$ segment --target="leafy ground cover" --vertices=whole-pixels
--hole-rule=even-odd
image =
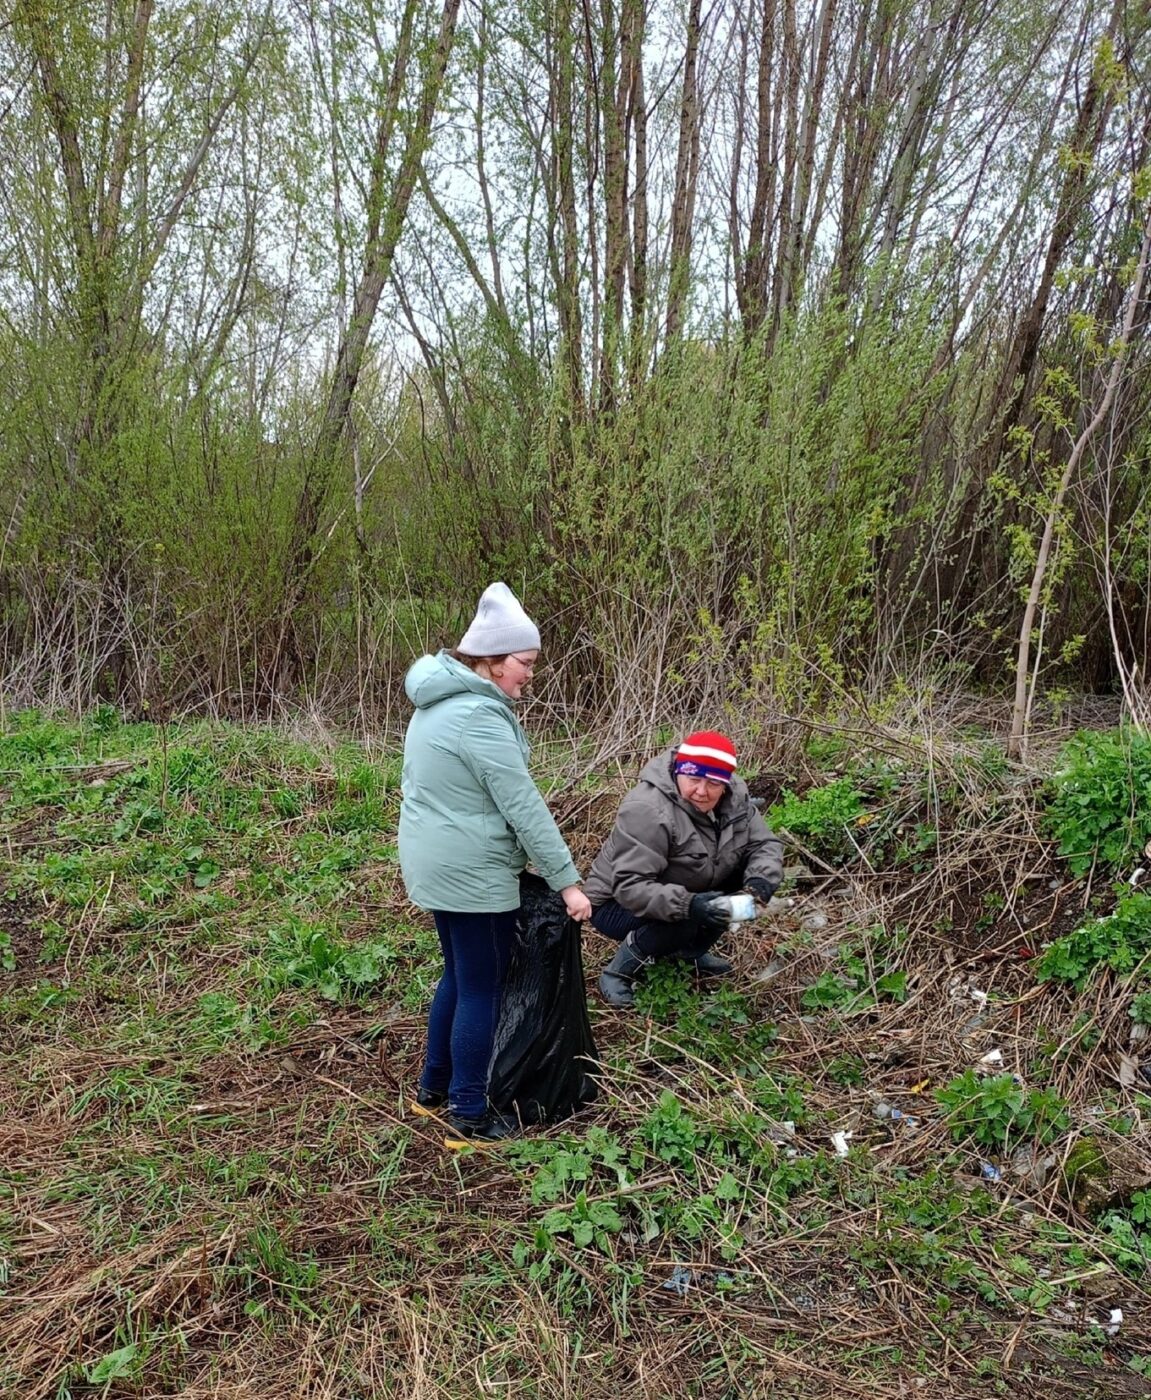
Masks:
[[[26,712],[0,736],[0,1394],[24,1397],[325,1397],[618,1396],[1117,1396],[1151,1394],[1147,1264],[1151,1254],[1151,1087],[1139,1055],[1151,1017],[1151,899],[1131,879],[1147,816],[1125,789],[1113,742],[1072,746],[1047,782],[1010,769],[978,734],[944,745],[813,743],[804,782],[761,780],[775,819],[789,831],[790,880],[770,917],[746,928],[732,949],[738,973],[718,988],[662,967],[628,1018],[591,1003],[603,1064],[603,1096],[570,1123],[489,1153],[445,1154],[433,1125],[406,1115],[436,963],[429,922],[405,902],[396,861],[397,756],[246,728],[126,725],[105,708],[78,725]],[[610,824],[619,785],[554,786],[556,810],[585,859]],[[1111,824],[1077,798],[1103,753]],[[587,947],[589,990],[608,947],[591,935]]]

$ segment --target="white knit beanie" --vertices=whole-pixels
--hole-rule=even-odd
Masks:
[[[540,646],[540,633],[510,589],[501,581],[488,586],[481,597],[476,614],[456,649],[465,655],[474,657],[499,656],[522,650],[538,650]]]

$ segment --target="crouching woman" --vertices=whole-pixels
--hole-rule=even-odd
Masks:
[[[649,762],[621,804],[613,830],[594,861],[586,888],[593,907],[592,926],[621,945],[599,979],[600,992],[610,1005],[626,1009],[634,1004],[633,983],[646,966],[659,959],[688,960],[704,976],[731,972],[731,964],[708,951],[728,927],[729,913],[725,895],[744,889],[766,904],[782,879],[782,847],[752,803],[745,782],[735,774],[736,750],[730,739],[715,731],[698,731]]]

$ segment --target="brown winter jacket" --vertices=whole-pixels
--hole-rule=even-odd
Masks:
[[[672,769],[673,749],[651,760],[641,771],[637,785],[623,798],[613,830],[593,863],[584,891],[595,908],[612,899],[633,913],[666,923],[687,920],[692,893],[738,887],[738,882],[756,876],[778,885],[782,877],[782,846],[751,802],[746,784],[736,776],[712,814],[700,814],[680,797]]]

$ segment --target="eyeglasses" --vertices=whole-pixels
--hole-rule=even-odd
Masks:
[[[527,675],[533,675],[536,663],[536,659],[526,659],[514,653],[509,653],[507,659],[512,659],[518,662]]]

